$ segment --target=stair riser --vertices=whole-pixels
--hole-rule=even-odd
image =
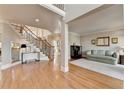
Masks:
[[[27,27],[24,25],[14,24],[12,25],[11,23],[12,26],[19,27],[19,28],[17,31],[16,28],[13,27],[22,38],[22,39],[26,39],[24,40],[28,42],[25,44],[29,44],[27,45],[31,47],[31,51],[43,52],[42,53],[43,56],[48,56],[49,54],[48,52],[49,50],[48,46],[49,47],[48,45],[50,44],[48,42],[44,40],[45,41],[39,41],[40,39],[38,36],[34,35],[32,31]],[[26,27],[27,30],[25,30]]]

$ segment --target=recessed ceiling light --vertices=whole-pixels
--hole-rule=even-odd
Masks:
[[[35,19],[35,22],[39,22],[40,20],[39,19]]]

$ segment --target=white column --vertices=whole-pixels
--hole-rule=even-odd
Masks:
[[[2,32],[3,30],[2,37],[2,47],[1,52],[2,50],[2,57],[1,55],[2,61],[2,65],[10,64],[12,60],[11,55],[11,39],[9,37],[11,36],[9,36],[11,32],[9,27],[8,24],[4,23],[3,22],[3,27]],[[12,35],[11,37],[13,37]]]
[[[62,41],[61,44],[61,71],[66,72],[70,71],[69,70],[68,61],[68,25],[66,24],[65,23],[62,19],[61,28]]]

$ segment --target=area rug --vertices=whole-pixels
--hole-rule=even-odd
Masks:
[[[86,59],[78,59],[80,60],[76,60],[69,62],[72,64],[82,67],[82,68],[86,68],[86,69],[94,71],[100,73],[113,77],[121,80],[124,80],[124,65],[113,65],[97,62]]]

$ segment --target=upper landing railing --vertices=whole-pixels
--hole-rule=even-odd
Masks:
[[[55,6],[60,9],[64,11],[65,9],[64,4],[52,4]]]

